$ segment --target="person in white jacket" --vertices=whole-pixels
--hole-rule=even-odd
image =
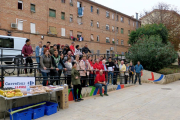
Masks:
[[[82,53],[79,48],[79,45],[76,45],[75,51],[74,55],[82,55]]]

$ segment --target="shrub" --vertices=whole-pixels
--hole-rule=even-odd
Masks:
[[[175,62],[175,61],[178,57],[177,53],[174,49],[174,48],[170,42],[167,42],[167,44],[162,43],[162,41],[161,37],[157,36],[144,36],[143,38],[139,38],[142,40],[139,40],[129,48],[129,54],[126,54],[126,58],[133,61],[134,65],[135,63],[136,65],[137,61],[140,61],[144,68],[144,69],[152,71],[157,71]]]
[[[168,39],[168,31],[164,25],[162,24],[147,24],[139,28],[135,31],[132,31],[129,36],[130,37],[128,43],[132,45],[136,43],[139,38],[143,38],[143,36],[145,36],[149,37],[153,35],[157,36],[157,35],[161,37],[163,43],[167,43]]]

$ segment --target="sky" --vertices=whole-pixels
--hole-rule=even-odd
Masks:
[[[173,5],[174,6],[178,7],[179,10],[180,6],[180,0],[90,0],[103,5],[118,11],[130,16],[134,15],[135,17],[136,12],[138,13],[142,13],[144,9],[145,10],[149,10],[148,11],[152,10],[152,7],[156,5],[160,2],[162,2]]]

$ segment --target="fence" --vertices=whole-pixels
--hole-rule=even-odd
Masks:
[[[22,54],[21,50],[14,50],[16,51],[20,51],[21,53],[21,55],[19,56],[9,55],[4,55],[3,52],[5,50],[9,50],[11,51],[15,49],[1,49],[1,57],[0,59],[1,63],[0,67],[1,73],[0,83],[0,87],[3,88],[3,86],[4,78],[5,74],[11,75],[12,73],[14,76],[14,72],[17,71],[17,75],[19,78],[21,73],[22,74],[24,73],[24,69],[33,69],[34,77],[35,77],[35,81],[37,84],[37,81],[42,82],[44,77],[37,76],[36,70],[40,68],[37,67],[39,64],[35,62],[33,63],[33,67],[29,67],[25,66],[24,62],[21,62],[27,57],[23,57]],[[96,59],[100,56],[102,56],[107,59],[108,57],[112,57],[113,60],[117,59],[118,60],[122,60],[124,58],[123,55],[117,54],[119,55],[111,54],[92,54],[90,55],[94,58],[92,59]],[[60,83],[61,85],[62,81],[66,81],[67,79],[66,74],[64,77],[54,76],[54,78],[51,77],[53,76],[48,76],[48,80],[51,81],[58,81],[59,85]],[[6,59],[12,59],[16,60],[15,64],[13,64],[3,65],[3,61]],[[93,77],[88,77],[85,79],[82,80],[90,80],[95,79],[95,70],[93,70],[93,75]],[[119,76],[117,78],[113,76],[113,79],[121,79],[120,83],[124,82],[121,80],[125,79],[124,76],[117,75]],[[112,72],[116,73],[119,71],[114,71]],[[31,57],[34,59],[37,57]],[[107,73],[109,71],[103,71]],[[106,81],[108,78],[109,77],[106,77]],[[7,72],[10,70],[11,70],[11,72]],[[52,69],[50,70],[54,70],[56,69]],[[92,71],[92,70],[88,70],[88,71]],[[127,77],[126,79],[128,79]]]

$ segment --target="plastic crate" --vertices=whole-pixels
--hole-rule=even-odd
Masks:
[[[58,104],[56,103],[50,102],[46,102],[45,107],[45,115],[51,115],[56,113],[57,112],[57,108]]]
[[[10,120],[12,120],[12,116],[13,116],[13,120],[31,120],[32,118],[32,111],[30,110],[26,110],[22,111],[15,113],[12,115],[10,115]],[[13,110],[17,110],[19,109],[15,109]],[[21,108],[20,107],[20,109],[21,109]],[[10,110],[9,109],[9,111],[10,111]]]
[[[36,119],[44,116],[45,112],[45,106],[43,105],[39,106],[33,108],[32,119]]]

